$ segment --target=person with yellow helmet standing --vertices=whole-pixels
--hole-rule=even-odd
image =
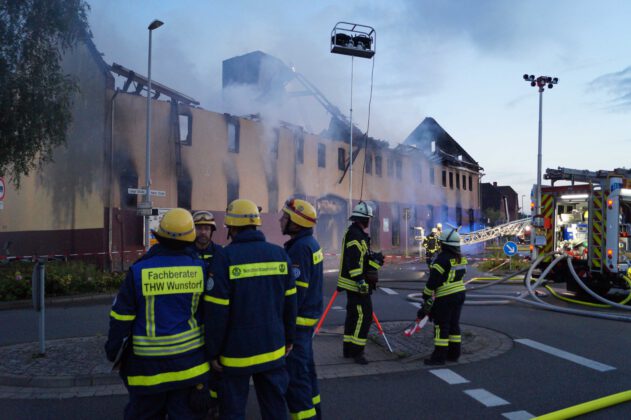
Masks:
[[[206,262],[209,267],[213,257],[217,252],[221,252],[222,247],[212,241],[213,234],[217,229],[214,215],[208,211],[196,211],[193,215],[196,233],[196,238],[194,243],[196,252]]]
[[[220,398],[220,413],[223,418],[244,419],[250,380],[252,376],[263,419],[285,419],[287,414],[285,395],[288,384],[288,376],[285,366],[285,358],[292,348],[297,314],[295,281],[291,272],[291,261],[283,248],[267,242],[264,235],[256,228],[262,224],[259,210],[254,202],[244,199],[236,199],[228,205],[224,220],[231,242],[212,261],[211,272],[204,297],[204,309],[206,348],[206,355],[215,370],[222,372],[222,394]]]
[[[347,358],[353,358],[356,363],[364,365],[368,363],[364,355],[368,332],[372,321],[372,309],[371,292],[375,287],[377,279],[376,272],[381,266],[371,259],[370,242],[370,237],[365,231],[368,227],[373,214],[372,208],[365,202],[361,201],[354,207],[350,218],[351,224],[344,235],[340,260],[340,268],[337,285],[338,290],[345,290],[347,295],[346,317],[344,330],[343,347],[343,356]]]
[[[110,311],[110,325],[105,350],[110,362],[122,358],[120,372],[129,393],[129,402],[125,409],[125,419],[148,418],[173,418],[204,419],[208,410],[204,396],[208,395],[207,381],[210,364],[205,360],[200,298],[205,288],[206,272],[205,265],[190,249],[196,235],[192,216],[186,209],[176,208],[165,213],[160,222],[158,230],[153,233],[159,242],[131,266]]]
[[[213,234],[217,229],[214,215],[208,211],[203,210],[193,213],[193,220],[195,225],[196,237],[192,250],[197,253],[200,258],[203,259],[209,272],[213,257],[222,251],[223,247],[212,241]],[[216,372],[211,369],[209,380],[209,384],[211,400],[211,407],[214,414],[218,414],[218,399],[221,393],[221,382],[220,373]]]
[[[290,381],[286,396],[291,417],[300,419],[321,418],[320,397],[313,354],[312,339],[314,327],[322,314],[323,261],[324,257],[321,247],[313,236],[313,231],[317,218],[316,210],[309,202],[299,199],[289,199],[285,203],[281,213],[280,224],[282,233],[292,238],[283,245],[292,261],[292,268],[296,282],[298,311],[296,323],[296,334],[293,348],[286,361]]]
[[[425,365],[444,365],[446,361],[457,361],[461,353],[461,333],[459,324],[461,312],[465,299],[465,286],[463,281],[466,270],[467,259],[461,254],[460,241],[460,236],[455,228],[448,228],[442,232],[439,238],[441,242],[441,251],[430,265],[430,275],[423,292],[424,303],[417,313],[417,318],[422,318],[426,315],[433,319],[434,325],[434,350],[430,358],[424,360]]]

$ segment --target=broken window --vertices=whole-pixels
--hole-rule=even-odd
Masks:
[[[340,147],[339,149],[338,147],[338,169],[340,170],[344,170],[346,165],[345,149]]]
[[[318,167],[322,167],[322,168],[326,167],[326,148],[324,144],[320,143],[318,145],[317,161],[318,159]]]
[[[468,189],[466,187],[466,175],[463,174],[462,177],[462,184],[463,190],[464,190]]]
[[[237,121],[231,119],[227,124],[228,136],[228,151],[234,153],[239,153],[239,126]]]
[[[445,187],[447,186],[447,183],[446,172],[444,169],[442,172],[442,186]]]
[[[296,134],[295,138],[296,156],[296,162],[301,164],[304,163],[304,136],[302,132]]]
[[[455,175],[456,181],[456,189],[460,190],[460,176],[457,172]]]
[[[433,166],[430,166],[429,169],[429,173],[430,183],[433,185],[435,185],[435,171]]]
[[[375,175],[379,176],[380,178],[382,175],[382,158],[380,155],[376,155],[375,158]]]
[[[181,144],[190,146],[192,143],[192,115],[187,113],[181,113],[178,115],[179,129],[179,140]]]
[[[472,191],[473,191],[472,184],[472,177],[473,176],[469,175],[469,190]]]
[[[368,174],[372,174],[372,154],[366,154],[365,161],[365,172]]]
[[[462,226],[462,209],[461,207],[457,207],[456,210],[456,222],[457,226]]]
[[[278,128],[274,128],[273,132],[274,134],[272,141],[271,148],[271,153],[273,158],[278,159],[279,149],[280,131]]]
[[[402,161],[400,160],[396,160],[396,176],[398,179],[402,179]]]
[[[454,185],[453,184],[453,173],[451,172],[449,172],[449,188],[452,189],[453,189]]]
[[[388,177],[392,177],[394,173],[394,163],[392,157],[388,157],[387,160],[387,175]]]

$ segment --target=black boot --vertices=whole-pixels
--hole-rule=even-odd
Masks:
[[[430,358],[424,360],[424,364],[430,366],[445,365],[445,363],[447,352],[447,347],[441,347],[436,347],[435,348]]]
[[[362,352],[355,356],[354,355],[354,359],[355,363],[362,365],[366,365],[369,363]]]
[[[448,348],[448,350],[446,360],[452,362],[457,362],[461,354],[461,343],[454,343],[450,342]]]

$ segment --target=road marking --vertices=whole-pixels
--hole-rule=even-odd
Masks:
[[[389,288],[383,287],[381,287],[379,288],[387,294],[390,295],[395,295],[399,293]]]
[[[483,389],[473,389],[469,390],[465,390],[464,392],[482,404],[487,407],[492,407],[504,405],[508,405],[509,402]]]
[[[435,369],[429,371],[436,376],[449,384],[457,384],[467,383],[471,382],[453,371],[449,369]]]
[[[557,348],[546,345],[530,339],[515,339],[514,341],[530,347],[567,360],[584,366],[601,372],[604,372],[617,369],[617,368],[573,354]]]
[[[531,419],[535,416],[528,412],[523,410],[519,411],[516,411],[512,412],[502,413],[502,416],[510,420],[527,420]]]
[[[417,302],[410,302],[411,305],[416,307],[417,308],[421,308],[422,304]]]

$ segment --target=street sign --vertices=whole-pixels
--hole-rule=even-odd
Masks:
[[[166,197],[166,192],[164,191],[154,190],[150,190],[150,195],[153,196],[162,197]]]
[[[128,188],[128,194],[135,195],[146,195],[146,189],[134,188]]]
[[[5,185],[4,178],[0,177],[0,200],[1,202],[4,198],[5,194]]]
[[[503,250],[506,255],[510,257],[516,254],[518,250],[516,242],[508,241],[503,245]]]

